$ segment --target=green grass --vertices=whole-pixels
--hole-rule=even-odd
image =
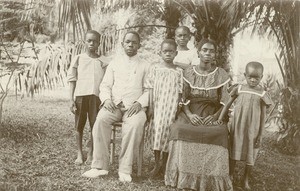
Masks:
[[[133,179],[133,183],[122,183],[118,181],[117,168],[117,158],[115,159],[116,163],[110,168],[110,173],[107,177],[94,179],[89,179],[81,177],[82,173],[90,169],[90,165],[85,165],[77,166],[73,163],[76,157],[74,122],[74,117],[69,111],[67,95],[67,90],[63,88],[52,93],[48,92],[43,95],[37,95],[34,99],[26,98],[22,100],[16,100],[14,96],[9,96],[5,102],[4,107],[4,120],[0,129],[0,191],[5,190],[79,190],[164,190],[176,190],[164,186],[164,182],[160,180],[152,180],[147,177],[149,170],[153,165],[153,160],[151,152],[146,152],[144,157],[143,176],[139,178],[134,174]],[[251,182],[253,186],[253,190],[272,190],[285,191],[300,190],[299,181],[299,158],[281,154],[274,148],[274,136],[267,134],[264,140],[263,146],[255,166]],[[242,173],[243,168],[240,163],[236,170],[237,174],[236,179],[238,180]],[[88,131],[86,127],[84,140],[87,141]],[[234,190],[241,190],[237,188]],[[136,173],[136,167],[134,169]]]

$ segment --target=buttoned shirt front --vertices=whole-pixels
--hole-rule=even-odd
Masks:
[[[132,57],[122,54],[111,61],[108,66],[102,82],[100,86],[100,98],[103,103],[106,99],[110,99],[117,105],[122,102],[127,110],[136,100],[144,107],[148,106],[148,93],[144,86],[144,81],[146,77],[149,68],[149,64],[145,62],[136,55]]]
[[[94,95],[99,96],[100,82],[102,81],[104,74],[103,64],[99,58],[92,58],[90,57],[85,53],[75,56],[72,61],[70,67],[68,71],[67,78],[68,82],[76,82],[76,85],[74,95],[77,96]]]

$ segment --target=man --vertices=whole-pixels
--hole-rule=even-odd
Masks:
[[[124,50],[124,54],[114,59],[108,66],[104,77],[100,87],[100,99],[103,103],[103,108],[99,111],[93,130],[94,150],[93,154],[92,169],[84,173],[83,176],[93,178],[100,176],[107,175],[109,170],[109,153],[112,125],[114,122],[123,121],[122,130],[122,136],[121,149],[119,159],[119,180],[123,182],[131,182],[132,178],[131,179],[133,161],[138,153],[140,143],[142,139],[144,124],[146,120],[145,108],[148,104],[148,92],[144,91],[143,85],[149,65],[143,62],[137,55],[137,51],[140,47],[140,37],[138,33],[131,31],[126,33],[123,39],[122,46]]]

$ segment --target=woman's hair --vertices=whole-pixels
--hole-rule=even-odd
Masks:
[[[213,45],[216,51],[217,46],[215,42],[215,41],[212,40],[207,38],[203,38],[203,40],[202,38],[198,44],[198,46],[197,50],[201,50],[202,46],[207,43],[209,43]]]

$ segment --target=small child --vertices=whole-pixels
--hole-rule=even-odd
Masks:
[[[237,160],[246,162],[245,171],[243,181],[243,186],[246,190],[250,190],[249,181],[249,177],[257,155],[261,143],[263,131],[265,123],[266,107],[272,104],[272,100],[268,97],[266,92],[259,84],[263,76],[263,71],[264,69],[262,64],[258,62],[251,62],[246,65],[246,67],[244,75],[248,84],[242,85],[238,85],[232,89],[230,93],[231,97],[222,110],[217,123],[222,123],[222,120],[234,100],[236,100],[232,122],[230,129],[230,142],[231,146],[230,157],[230,175],[232,179],[236,161]]]
[[[195,49],[189,49],[187,46],[187,45],[191,38],[191,33],[189,28],[185,26],[179,26],[175,31],[175,40],[178,46],[177,49],[178,53],[174,60],[174,64],[178,66],[183,69],[185,69],[191,65],[198,65],[200,61],[198,57],[197,50]]]
[[[160,174],[160,173],[164,174],[165,169],[168,156],[168,140],[170,129],[170,125],[174,122],[176,114],[179,101],[181,97],[183,85],[183,78],[182,69],[174,65],[173,60],[177,54],[176,50],[177,46],[174,40],[170,39],[167,39],[162,42],[160,54],[162,59],[162,63],[153,65],[149,72],[145,87],[150,89],[149,99],[148,118],[150,120],[153,114],[152,128],[150,127],[153,131],[153,147],[155,158],[155,166],[151,173],[151,176],[154,177]],[[160,167],[160,155],[162,151],[163,157],[162,165]]]
[[[77,147],[78,151],[77,158],[75,161],[75,164],[82,164],[83,162],[82,140],[83,136],[83,130],[88,116],[89,123],[92,130],[99,108],[100,104],[99,93],[100,93],[99,89],[104,73],[104,65],[99,58],[99,56],[96,52],[100,43],[100,35],[97,31],[91,30],[86,32],[85,39],[86,52],[82,54],[75,56],[73,59],[68,72],[68,81],[70,85],[70,93],[71,107],[70,109],[73,114],[75,114],[75,128],[77,132],[76,137]],[[93,148],[92,137],[92,132],[90,129],[90,139],[88,143],[89,150],[87,160],[85,161],[90,162],[92,159]]]

